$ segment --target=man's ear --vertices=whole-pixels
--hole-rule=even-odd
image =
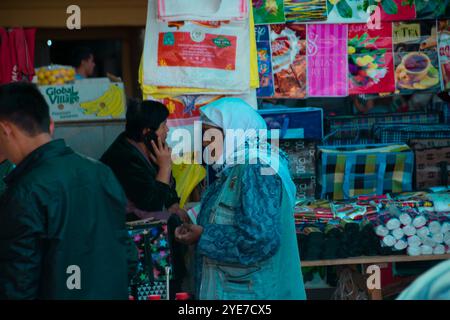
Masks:
[[[4,121],[0,121],[0,134],[4,135],[5,136],[11,136],[12,132],[12,128],[10,124],[9,123]]]
[[[53,137],[55,129],[55,123],[53,119],[54,118],[50,118],[50,122],[49,129],[50,135]]]

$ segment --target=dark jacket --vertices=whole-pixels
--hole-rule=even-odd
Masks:
[[[12,170],[14,167],[14,165],[10,162],[7,160],[6,160],[1,163],[0,164],[0,197],[6,187],[6,186],[3,180]]]
[[[61,140],[55,140],[38,148],[19,164],[5,180],[7,188],[0,202],[0,299],[127,299],[128,274],[127,259],[127,246],[130,242],[125,226],[125,212],[126,198],[120,185],[109,168],[98,162],[77,154]],[[77,280],[80,280],[80,289],[76,288]]]
[[[156,180],[157,171],[157,167],[152,164],[138,148],[129,142],[124,133],[121,133],[101,158],[100,160],[112,169],[122,186],[128,198],[138,209],[150,212],[160,211],[171,206],[179,201],[175,188],[166,184]]]

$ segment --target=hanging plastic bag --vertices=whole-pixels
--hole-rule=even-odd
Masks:
[[[172,174],[176,181],[176,191],[180,198],[180,208],[183,208],[187,200],[194,189],[206,176],[206,170],[202,165],[193,163],[194,164],[189,164],[189,162],[177,164],[173,164],[172,169]],[[186,156],[192,157],[192,154]]]
[[[145,85],[178,87],[202,88],[225,91],[248,91],[250,87],[250,43],[249,20],[210,22],[190,21],[167,23],[156,21],[156,0],[149,0],[148,7],[147,24],[144,48],[144,81]]]

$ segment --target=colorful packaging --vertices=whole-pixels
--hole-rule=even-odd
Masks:
[[[370,16],[369,11],[369,1],[361,0],[327,0],[328,16],[327,23],[364,23],[368,22]]]
[[[395,22],[393,35],[394,45],[394,56],[395,66],[396,86],[401,94],[410,94],[416,91],[436,92],[440,90],[439,70],[437,46],[437,28],[436,21],[425,21],[421,22]]]
[[[327,0],[284,0],[285,12],[286,21],[289,22],[312,21],[320,21],[327,20]]]
[[[269,26],[265,25],[260,25],[255,27],[256,41],[257,46],[258,66],[259,77],[260,85],[257,91],[257,97],[270,97],[274,95],[274,82],[272,70],[272,57],[270,41],[270,32]]]
[[[254,18],[255,24],[264,24],[281,23],[285,23],[284,8],[284,0],[252,0],[253,7],[254,13]]]
[[[439,37],[438,47],[439,57],[439,61],[441,76],[441,89],[444,91],[450,91],[450,20],[446,20],[444,21],[439,21],[439,32],[438,39]]]
[[[327,24],[318,24],[316,25],[308,25],[307,31],[308,43],[307,51],[308,57],[308,96],[313,97],[336,97],[348,95],[348,64],[347,41],[348,32],[347,25]]]
[[[379,3],[380,13],[380,17],[382,22],[391,21],[412,20],[416,18],[416,11],[414,3],[415,0],[384,0]]]
[[[306,26],[297,24],[278,24],[270,26],[271,30],[272,66],[274,78],[275,90],[274,98],[294,98],[301,99],[306,97],[307,80],[306,69]]]
[[[348,35],[349,73],[349,94],[366,94],[394,92],[395,88],[394,65],[392,47],[392,23],[381,23],[381,30],[375,29],[368,29],[367,24],[353,24],[349,25]]]

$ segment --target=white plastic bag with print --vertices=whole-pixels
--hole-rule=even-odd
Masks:
[[[238,21],[201,22],[194,21],[176,22],[157,22],[156,5],[156,0],[149,0],[144,49],[144,81],[145,85],[176,87],[201,88],[235,92],[239,90],[246,93],[250,87],[250,54],[249,19]]]

